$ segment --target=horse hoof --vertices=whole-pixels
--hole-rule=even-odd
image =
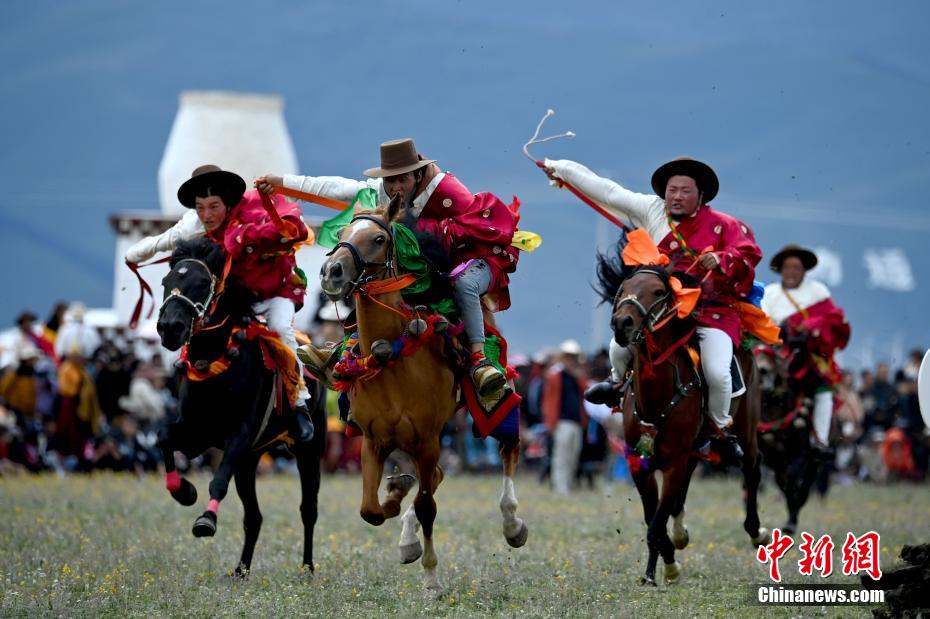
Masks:
[[[250,568],[241,563],[234,569],[233,576],[240,579],[245,579],[249,576]]]
[[[418,540],[411,544],[399,546],[401,564],[409,564],[414,562],[422,556],[423,550],[422,543]]]
[[[690,539],[688,527],[683,525],[680,531],[673,530],[671,537],[671,540],[676,550],[683,550],[688,546]]]
[[[185,478],[181,478],[181,487],[176,491],[169,494],[180,504],[184,506],[192,506],[197,500],[197,491],[195,486]]]
[[[752,543],[754,547],[763,546],[769,545],[772,541],[771,533],[769,529],[765,527],[760,526],[758,530],[758,535],[752,539]]]
[[[642,586],[646,586],[657,587],[657,583],[655,579],[651,577],[647,576],[642,576],[638,583]]]
[[[679,561],[675,561],[670,564],[665,564],[664,569],[665,580],[667,584],[674,584],[680,581],[681,573],[681,564]]]
[[[782,533],[786,534],[787,535],[793,535],[796,531],[796,525],[791,524],[789,523],[790,524],[785,524],[781,529]]]
[[[211,537],[215,534],[217,518],[215,512],[206,511],[195,521],[192,532],[195,537]]]
[[[417,483],[417,479],[413,475],[407,474],[398,474],[387,477],[386,491],[389,493],[396,491],[401,491],[405,496],[413,487]]]
[[[512,537],[504,537],[509,545],[514,548],[519,548],[525,545],[528,537],[528,528],[524,522],[517,534]]]

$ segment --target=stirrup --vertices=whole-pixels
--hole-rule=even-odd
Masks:
[[[484,358],[477,362],[470,370],[470,376],[480,398],[484,399],[496,394],[500,394],[506,385],[506,376],[492,364],[488,359]],[[484,377],[479,381],[477,374],[479,371],[486,368],[490,368],[490,371],[484,371]]]

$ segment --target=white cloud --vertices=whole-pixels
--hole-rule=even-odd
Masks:
[[[895,291],[908,292],[915,290],[916,286],[909,261],[902,248],[888,248],[886,249],[867,249],[863,256],[863,263],[869,273],[869,283],[871,287]]]

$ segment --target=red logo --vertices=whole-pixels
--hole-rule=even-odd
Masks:
[[[872,579],[877,580],[881,578],[882,574],[880,567],[880,537],[877,532],[871,531],[857,538],[852,532],[848,533],[842,549],[843,557],[842,571],[844,575],[855,575],[863,571],[867,573]]]
[[[757,553],[757,560],[762,563],[770,563],[770,578],[776,582],[781,582],[781,575],[779,569],[778,562],[787,552],[794,543],[794,541],[790,536],[782,535],[780,529],[775,528],[772,533],[772,543],[766,546],[759,546]]]

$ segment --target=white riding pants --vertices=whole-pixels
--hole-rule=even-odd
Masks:
[[[731,366],[733,355],[733,344],[731,338],[722,330],[709,327],[698,327],[697,332],[699,337],[702,366],[708,389],[708,413],[720,429],[733,423],[729,412],[732,390]],[[626,373],[629,362],[632,358],[632,351],[627,347],[621,346],[611,339],[609,353],[612,365],[612,378],[614,382],[621,382]]]
[[[832,391],[823,391],[815,394],[814,398],[813,423],[816,439],[824,446],[828,445],[829,435],[833,412],[833,395]]]
[[[275,297],[253,304],[252,308],[255,314],[264,315],[268,328],[277,333],[284,344],[294,351],[296,356],[297,342],[293,325],[296,309],[293,300],[283,297]],[[301,389],[298,395],[298,402],[291,403],[297,405],[306,401],[310,396],[305,384],[301,379]],[[303,377],[303,365],[297,357],[299,376]]]

